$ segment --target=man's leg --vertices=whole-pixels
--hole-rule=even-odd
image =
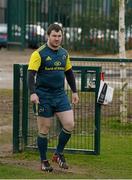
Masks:
[[[50,167],[50,165],[47,159],[47,155],[46,157],[47,152],[48,142],[47,135],[49,131],[51,123],[51,118],[40,117],[40,116],[37,118],[38,132],[37,142],[40,155],[41,163],[41,170],[48,171],[52,171],[53,169],[54,168]]]
[[[53,157],[53,161],[58,161],[60,166],[61,167],[65,169],[69,168],[68,167],[66,164],[65,159],[63,153],[63,151],[65,147],[71,136],[71,133],[74,128],[74,122],[73,111],[71,110],[66,111],[57,113],[57,117],[58,116],[61,123],[63,127],[59,135],[58,144],[56,149],[55,154]]]

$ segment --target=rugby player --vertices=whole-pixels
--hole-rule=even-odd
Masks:
[[[74,120],[73,111],[67,96],[64,89],[64,85],[65,77],[71,89],[72,93],[72,103],[77,105],[79,98],[77,92],[75,80],[69,55],[67,51],[63,48],[61,46],[62,41],[63,37],[63,31],[62,27],[58,24],[54,23],[49,26],[47,32],[47,42],[42,46],[33,52],[30,58],[28,68],[28,84],[30,92],[30,98],[31,102],[35,104],[37,108],[38,112],[37,121],[38,128],[38,132],[37,143],[40,155],[41,163],[41,170],[51,172],[53,169],[48,160],[46,154],[47,154],[48,142],[47,136],[49,132],[50,126],[51,128],[52,117],[56,114],[62,125],[62,128],[58,138],[58,144],[52,158],[52,161],[57,162],[60,168],[69,169],[65,159],[63,152],[64,149],[71,136],[71,134],[74,128]]]

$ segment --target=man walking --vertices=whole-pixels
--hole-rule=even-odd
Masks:
[[[74,128],[74,122],[73,111],[67,96],[64,90],[64,81],[66,77],[68,83],[72,91],[72,103],[77,104],[79,100],[76,88],[75,80],[68,52],[60,46],[62,42],[63,36],[63,31],[62,27],[57,24],[52,24],[48,27],[47,34],[48,38],[47,43],[42,46],[38,49],[33,52],[30,59],[28,67],[28,84],[30,92],[30,99],[36,106],[38,110],[38,115],[37,119],[38,131],[37,143],[40,154],[41,164],[41,170],[51,172],[53,169],[48,161],[46,156],[47,152],[48,142],[47,135],[49,131],[51,125],[52,117],[56,114],[62,125],[62,128],[58,138],[58,144],[51,160],[58,163],[59,167],[66,169],[69,169],[65,159],[63,152],[64,149],[71,136],[71,134]]]

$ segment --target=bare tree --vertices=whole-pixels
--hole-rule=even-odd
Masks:
[[[127,83],[128,85],[127,80],[127,76],[126,63],[122,62],[120,64],[120,77],[121,81],[120,96],[120,120],[122,123],[126,123],[127,121]],[[119,0],[119,55],[120,59],[124,59],[126,58],[125,43],[125,0]]]

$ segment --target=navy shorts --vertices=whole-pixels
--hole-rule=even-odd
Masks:
[[[47,117],[53,117],[54,115],[54,113],[58,112],[62,112],[66,111],[71,110],[71,106],[68,98],[66,94],[64,93],[62,94],[52,96],[54,95],[49,96],[51,95],[43,95],[43,97],[39,97],[40,103],[39,105],[38,103],[38,116]]]

